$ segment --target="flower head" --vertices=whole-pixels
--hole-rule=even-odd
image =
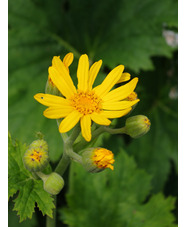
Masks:
[[[45,117],[52,119],[57,119],[64,118],[59,125],[59,132],[64,133],[70,131],[80,120],[82,135],[86,141],[91,141],[91,120],[100,125],[110,125],[111,121],[109,119],[122,117],[123,116],[130,112],[132,106],[136,104],[139,100],[139,99],[132,101],[124,100],[134,91],[139,78],[135,78],[126,84],[112,90],[113,86],[118,83],[123,74],[124,66],[120,65],[113,69],[107,76],[101,84],[93,88],[93,85],[102,64],[102,60],[96,61],[89,69],[89,63],[88,56],[85,54],[80,57],[78,65],[77,74],[78,81],[77,90],[69,74],[69,65],[72,63],[73,57],[72,53],[68,53],[65,57],[62,62],[59,57],[54,57],[52,61],[52,65],[49,69],[49,77],[53,83],[61,93],[63,97],[55,96],[55,95],[39,93],[34,96],[35,99],[42,104],[49,107],[43,113]],[[126,81],[129,76],[128,74],[124,74],[122,81]]]
[[[89,148],[83,152],[82,156],[83,164],[85,168],[88,172],[93,172],[91,173],[99,172],[107,168],[110,168],[112,171],[114,168],[112,164],[115,162],[113,153],[111,151],[104,148]]]
[[[98,148],[96,149],[95,149],[93,154],[92,157],[93,162],[95,163],[97,167],[101,169],[110,168],[112,170],[115,168],[111,165],[113,164],[115,160],[114,161],[114,156],[112,152],[109,150],[102,148]]]
[[[39,171],[43,170],[47,165],[49,161],[49,159],[48,152],[45,150],[39,147],[33,148],[35,147],[30,147],[25,153],[23,159],[24,164],[26,168],[30,171],[36,172]]]

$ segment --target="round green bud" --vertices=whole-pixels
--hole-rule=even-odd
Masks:
[[[64,181],[62,177],[58,174],[54,172],[50,173],[52,174],[46,175],[42,178],[42,179],[44,183],[44,190],[53,195],[57,195],[61,191],[64,186]]]
[[[43,151],[48,151],[48,145],[46,141],[42,139],[39,139],[34,141],[30,144],[30,148],[37,148],[45,150]]]
[[[150,129],[150,125],[151,125],[150,121],[146,116],[142,115],[138,115],[134,116],[127,118],[125,125],[125,133],[132,137],[133,138],[138,138],[142,136],[147,133]]]
[[[37,172],[42,170],[48,165],[49,161],[49,159],[48,152],[42,148],[38,147],[30,147],[25,153],[23,157],[23,162],[25,166],[25,168],[32,172]]]

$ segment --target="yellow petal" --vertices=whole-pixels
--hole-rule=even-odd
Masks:
[[[137,77],[135,78],[128,83],[113,90],[108,93],[103,97],[102,98],[103,101],[117,101],[122,100],[129,96],[132,93],[136,86],[138,81],[138,78]]]
[[[88,57],[85,53],[83,56],[82,54],[80,58],[79,59],[78,67],[77,71],[78,85],[78,89],[82,91],[86,91],[88,87],[88,80],[89,66],[89,62]]]
[[[63,59],[63,61],[64,65],[68,67],[72,64],[74,57],[73,53],[68,53],[68,55],[67,53]]]
[[[111,121],[105,117],[102,113],[97,113],[95,112],[90,115],[90,116],[92,120],[96,123],[100,125],[110,125]]]
[[[43,113],[44,116],[50,119],[57,119],[66,117],[67,115],[71,113],[74,109],[70,106],[66,107],[50,107],[46,109]]]
[[[53,67],[49,67],[49,74],[52,81],[58,89],[65,97],[69,98],[73,96],[76,92],[76,88],[74,86],[70,86],[67,80],[65,80],[65,77],[60,76],[60,73]]]
[[[69,74],[68,67],[66,69],[66,65],[63,65],[65,64],[61,61],[60,57],[58,57],[54,56],[52,62],[52,68],[56,68],[54,69],[57,70],[56,76],[61,76],[66,83],[75,94],[76,90],[76,89],[71,78]],[[49,71],[49,76],[50,74],[50,69]]]
[[[141,100],[138,99],[137,100],[131,101],[119,101],[111,102],[107,101],[109,102],[105,102],[102,104],[102,108],[106,110],[123,110],[128,108],[132,106]]]
[[[82,115],[82,114],[76,111],[74,111],[72,112],[65,117],[61,122],[59,126],[59,131],[60,133],[64,133],[69,131],[77,124],[80,119]]]
[[[49,94],[48,94],[39,93],[34,96],[34,97],[37,101],[46,106],[57,106],[61,107],[61,106],[65,107],[69,106],[69,104],[68,100],[65,99],[61,97]]]
[[[131,76],[129,73],[122,73],[121,77],[120,78],[117,82],[117,84],[120,83],[125,82],[129,80],[130,80]]]
[[[81,127],[82,135],[85,139],[85,140],[89,142],[91,139],[91,119],[89,115],[85,115],[81,118],[80,123]]]
[[[124,69],[124,66],[123,65],[119,65],[110,72],[101,84],[101,85],[98,86],[93,89],[98,96],[101,97],[102,97],[108,93],[117,82],[121,76],[122,73]]]
[[[112,111],[103,111],[102,115],[103,115],[107,118],[112,118],[110,119],[115,118],[119,118],[127,114],[131,111],[132,108],[131,107],[124,110]]]
[[[102,60],[98,60],[100,61],[94,63],[91,67],[89,71],[88,87],[89,90],[91,90],[95,80],[100,69],[102,64]]]

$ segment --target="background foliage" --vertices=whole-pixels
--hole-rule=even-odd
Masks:
[[[102,71],[97,79],[96,83],[100,82],[112,68],[119,64],[124,64],[126,70],[133,76],[139,76],[139,83],[136,91],[141,101],[131,115],[142,114],[147,115],[150,119],[152,124],[150,132],[142,138],[133,140],[128,137],[119,135],[112,140],[107,134],[100,139],[102,146],[113,150],[117,159],[114,172],[106,171],[96,175],[87,174],[79,165],[72,165],[69,171],[70,179],[60,196],[58,204],[61,208],[58,214],[60,227],[66,224],[70,226],[103,226],[103,223],[110,223],[105,226],[150,226],[154,227],[175,226],[177,215],[176,201],[177,191],[177,47],[168,45],[163,35],[163,30],[170,29],[177,32],[177,0],[146,0],[142,1],[136,0],[131,1],[123,0],[104,0],[100,1],[86,0],[9,0],[9,130],[12,136],[23,143],[30,144],[35,138],[35,132],[40,131],[44,134],[50,149],[50,158],[54,167],[62,153],[62,142],[56,126],[55,120],[49,120],[43,117],[42,112],[45,108],[33,99],[33,95],[44,90],[48,74],[47,70],[51,63],[52,57],[56,55],[62,57],[68,52],[73,52],[75,56],[74,62],[70,69],[72,76],[75,82],[77,61],[80,54],[87,53],[92,61],[103,59]],[[44,226],[44,218],[37,208],[32,220],[27,220],[19,224],[16,213],[12,211],[13,204],[10,198],[9,226],[20,226]],[[116,125],[124,124],[125,118],[117,120]],[[78,225],[74,222],[78,219]],[[68,178],[68,172],[65,177]]]

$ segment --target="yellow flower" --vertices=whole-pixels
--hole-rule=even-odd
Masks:
[[[97,167],[101,169],[110,168],[112,170],[115,168],[111,165],[113,164],[115,160],[114,161],[114,156],[112,152],[111,151],[104,148],[99,148],[95,149],[92,156],[92,160]]]
[[[104,148],[97,147],[99,148],[89,148],[82,153],[82,157],[83,165],[88,172],[96,173],[97,172],[103,171],[104,169],[109,168],[112,170],[114,170],[114,166],[112,165],[115,161],[114,159],[114,155],[111,151]]]
[[[40,103],[48,107],[43,113],[45,117],[52,119],[57,119],[64,118],[59,125],[59,132],[64,133],[70,131],[80,120],[82,135],[86,141],[91,141],[91,120],[100,125],[110,125],[111,121],[109,119],[122,117],[131,111],[131,106],[135,105],[140,100],[129,101],[123,100],[132,93],[135,88],[139,78],[135,78],[126,84],[112,90],[113,86],[120,80],[124,69],[124,65],[119,65],[110,72],[101,84],[93,88],[94,82],[102,64],[102,60],[96,61],[89,69],[89,60],[86,54],[80,56],[77,71],[78,84],[76,88],[69,74],[68,66],[71,65],[73,53],[68,53],[69,58],[64,58],[62,62],[59,57],[53,56],[52,65],[49,69],[49,76],[54,84],[64,97],[61,97],[49,94],[38,93],[33,97]],[[65,63],[64,59],[68,60],[68,64]]]

